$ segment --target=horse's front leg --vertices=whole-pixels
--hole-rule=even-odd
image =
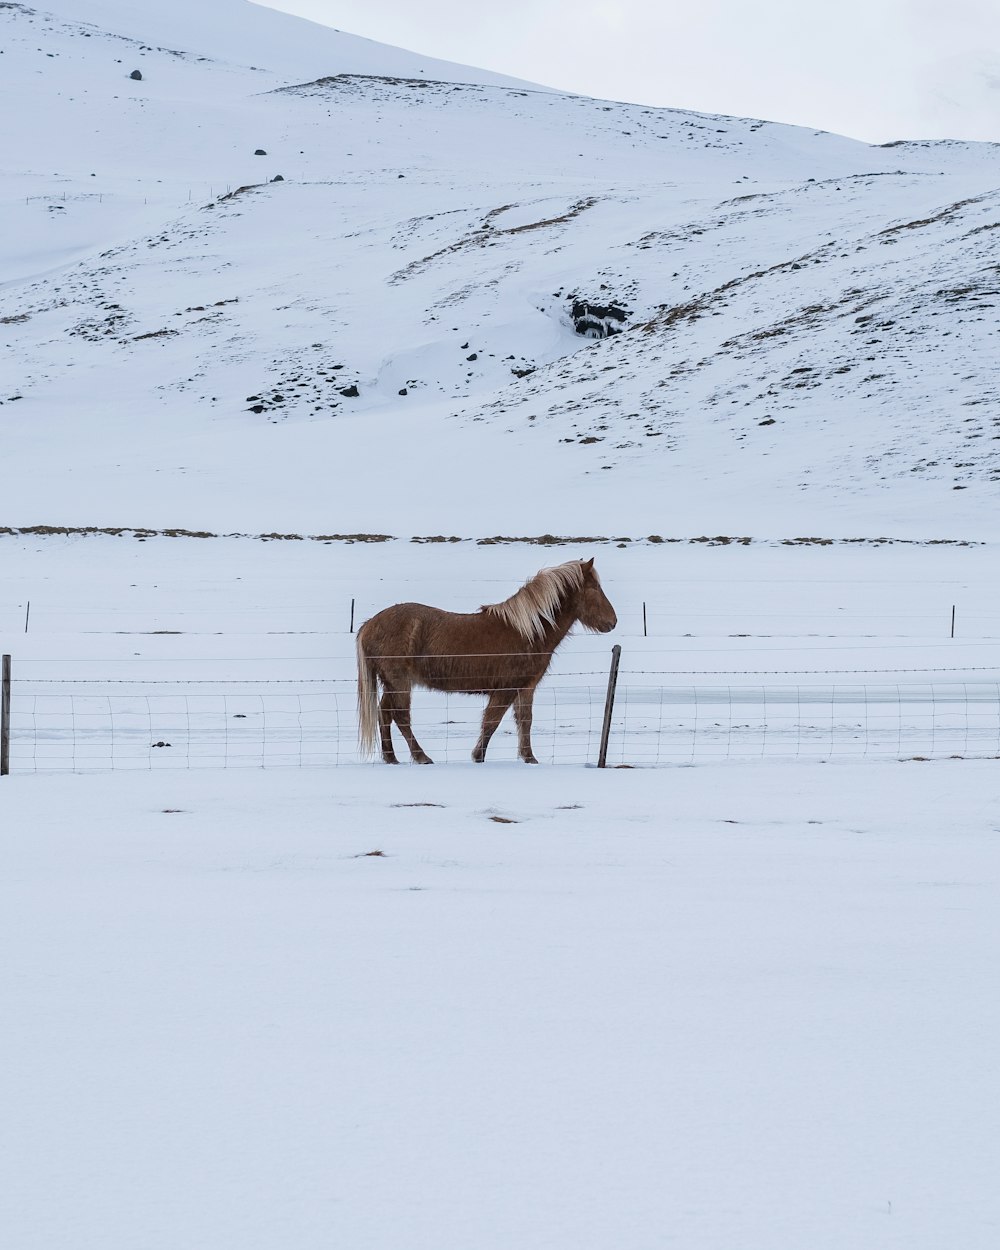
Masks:
[[[492,736],[507,710],[513,702],[516,692],[512,690],[499,690],[490,694],[484,714],[480,736],[472,753],[473,760],[478,763],[484,762],[487,747]]]
[[[533,754],[530,737],[533,715],[533,702],[534,688],[532,687],[518,691],[514,704],[514,714],[517,727],[519,756],[522,761],[529,764],[537,764],[538,760]]]
[[[392,708],[392,715],[409,748],[413,762],[419,764],[429,764],[434,763],[420,746],[412,731],[410,715],[411,701],[411,689],[395,692]]]

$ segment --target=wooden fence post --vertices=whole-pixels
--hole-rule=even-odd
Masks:
[[[612,649],[612,655],[599,752],[598,767],[602,768],[606,767],[609,736],[613,711],[621,649],[620,644],[615,644]]]
[[[3,654],[2,659],[2,671],[0,671],[0,775],[9,775],[10,733],[11,660],[10,654]]]

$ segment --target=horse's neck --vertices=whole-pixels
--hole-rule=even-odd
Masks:
[[[546,625],[540,649],[552,651],[562,642],[578,618],[578,606],[575,596],[571,596],[559,609],[555,616],[555,622],[551,625]]]

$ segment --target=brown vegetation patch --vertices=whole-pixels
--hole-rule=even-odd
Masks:
[[[735,543],[746,546],[751,544],[754,540],[751,537],[745,536],[740,537],[721,535],[711,537],[707,536],[694,537],[687,540],[692,544],[703,544],[711,546],[723,546]]]
[[[589,544],[601,544],[619,540],[613,540],[607,537],[585,536],[557,536],[550,534],[536,536],[495,536],[477,539],[477,545],[492,545],[515,544],[554,546]]]
[[[834,243],[824,243],[814,251],[786,261],[736,277],[685,303],[670,307],[664,306],[648,321],[635,327],[649,334],[662,329],[667,329],[680,322],[697,320],[715,303],[734,289],[770,275],[800,269],[808,264],[817,263],[824,258],[822,254],[833,247]],[[819,306],[814,306],[811,310],[803,309],[785,324],[791,324],[807,313],[814,315]],[[736,339],[721,345],[725,347],[735,345]],[[783,329],[773,333],[784,333]]]
[[[396,284],[417,275],[435,261],[445,256],[473,248],[486,246],[499,238],[521,234],[566,223],[591,207],[597,202],[596,197],[587,197],[576,202],[564,213],[554,217],[507,228],[493,226],[492,221],[497,215],[515,206],[511,204],[505,204],[487,213],[482,226],[467,236],[405,266],[390,276],[389,284]]]
[[[992,191],[983,195],[960,200],[941,209],[936,213],[922,219],[918,219],[885,228],[876,235],[884,240],[904,231],[922,228],[946,220],[967,206],[976,203],[990,195],[996,194]]]
[[[395,540],[395,536],[381,533],[361,533],[343,534],[309,535],[310,541],[327,542],[343,542],[349,544],[357,542],[366,543],[381,543]]]
[[[261,183],[259,184],[247,184],[239,187],[232,191],[218,197],[218,202],[221,203],[232,200],[244,194],[263,187],[268,184]]]
[[[597,202],[595,197],[588,197],[579,201],[563,214],[550,218],[513,227],[495,229],[494,233],[502,235],[514,235],[565,223],[578,216]]]
[[[728,535],[675,537],[652,534],[645,537],[543,534],[535,536],[498,535],[475,539],[456,536],[413,536],[409,541],[416,543],[450,543],[473,542],[477,545],[534,545],[550,547],[643,543],[656,546],[683,543],[711,546],[750,545],[788,546],[805,545],[830,546],[834,544],[936,546],[974,547],[984,545],[984,541],[954,538],[925,539],[878,537],[830,537],[758,538]],[[314,535],[274,532],[262,534],[234,532],[221,533],[174,527],[160,530],[143,527],[115,526],[64,526],[40,525],[17,527],[0,525],[0,536],[97,536],[128,537],[142,541],[156,537],[208,539],[243,539],[253,541],[301,541],[329,543],[380,543],[400,541],[396,536],[382,533],[320,534]]]

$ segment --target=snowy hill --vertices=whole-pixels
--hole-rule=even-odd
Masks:
[[[0,406],[6,472],[0,525],[182,526],[232,531],[645,535],[996,537],[1000,426],[995,368],[1000,226],[996,145],[912,142],[875,148],[836,136],[755,121],[617,104],[552,92],[365,41],[234,0],[133,6],[117,0],[51,0],[41,8],[0,4],[3,88],[18,110],[19,129],[4,146],[0,233]],[[620,333],[596,340],[577,333],[581,307]]]

